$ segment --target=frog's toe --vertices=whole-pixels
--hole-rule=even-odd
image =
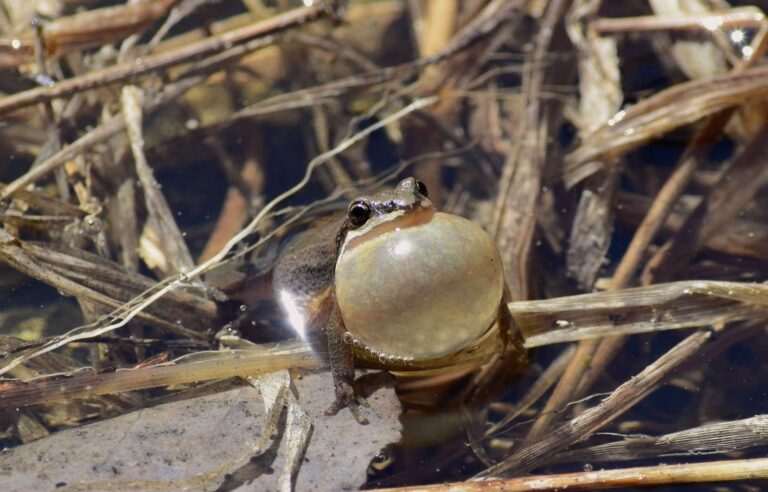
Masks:
[[[347,407],[360,425],[365,425],[369,423],[368,419],[362,414],[361,407],[368,407],[369,405],[366,399],[358,395],[352,385],[347,383],[339,383],[336,388],[336,400],[324,413],[329,416],[334,415],[344,408]]]
[[[349,404],[348,407],[350,411],[360,425],[367,425],[369,422],[367,418],[362,414],[361,410],[361,406],[368,406],[367,401],[363,399],[362,402],[356,402],[353,404]]]

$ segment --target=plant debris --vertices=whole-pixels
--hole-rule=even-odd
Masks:
[[[171,0],[0,0],[0,185],[0,445],[0,475],[6,488],[82,490],[149,488],[327,490],[453,483],[436,489],[486,487],[607,487],[764,479],[765,359],[768,312],[768,173],[763,149],[768,111],[766,4],[720,0],[606,2],[599,0],[353,0],[349,1]],[[359,195],[373,193],[404,175],[419,176],[439,209],[469,217],[492,233],[503,259],[513,320],[530,352],[525,368],[493,356],[479,372],[460,367],[413,381],[397,373],[402,407],[389,386],[371,396],[370,427],[359,426],[347,412],[324,416],[333,394],[327,359],[314,335],[291,332],[269,280],[275,260],[293,235],[315,227]],[[496,392],[464,391],[485,384]],[[469,393],[483,400],[453,401]],[[593,462],[613,469],[593,471]]]

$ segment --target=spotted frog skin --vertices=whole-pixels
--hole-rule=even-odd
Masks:
[[[384,369],[396,373],[417,373],[428,375],[459,367],[478,368],[501,353],[520,361],[525,357],[522,341],[509,313],[500,256],[491,238],[482,228],[459,216],[438,212],[429,198],[426,186],[414,178],[406,178],[393,189],[352,200],[344,216],[308,231],[296,238],[278,260],[273,275],[273,285],[291,323],[300,335],[307,337],[321,328],[325,335],[337,399],[327,413],[332,414],[348,406],[359,422],[366,423],[359,407],[365,403],[358,393],[354,380],[354,365]]]

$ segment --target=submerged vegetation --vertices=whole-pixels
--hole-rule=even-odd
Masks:
[[[767,70],[768,26],[763,2],[631,0],[370,0],[299,2],[287,0],[0,0],[0,285],[0,447],[0,481],[5,489],[189,488],[230,490],[254,481],[263,488],[405,487],[451,482],[451,490],[477,490],[499,479],[510,490],[617,487],[738,481],[768,478],[768,395],[765,390],[768,309]],[[362,427],[346,414],[326,418],[327,359],[285,329],[267,279],[284,240],[359,196],[413,174],[426,183],[438,208],[470,218],[491,233],[501,253],[510,297],[509,309],[530,353],[527,367],[435,375],[442,392],[424,391],[424,381],[400,381],[403,415],[390,387],[374,394],[371,427]],[[82,464],[83,474],[64,475],[62,463],[26,474],[23,463],[59,447],[81,447],[83,460],[117,452],[97,437],[110,429],[130,442],[120,463],[149,459],[175,470],[121,469],[108,460]],[[214,458],[178,471],[185,459],[154,446],[157,435],[176,435],[205,422],[207,407],[210,428],[239,442],[226,452],[206,446],[206,434],[184,453]],[[447,406],[456,381],[476,383],[495,375],[486,398]],[[134,422],[147,426],[177,414],[178,426],[135,435]],[[256,389],[265,408],[249,414],[254,397],[236,390]]]

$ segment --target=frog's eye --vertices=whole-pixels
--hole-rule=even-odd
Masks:
[[[419,193],[425,197],[428,197],[428,190],[426,186],[422,181],[418,180],[416,180],[416,188]]]
[[[371,214],[370,206],[365,201],[356,201],[351,204],[348,211],[348,217],[350,225],[354,228],[361,227],[369,218]]]

